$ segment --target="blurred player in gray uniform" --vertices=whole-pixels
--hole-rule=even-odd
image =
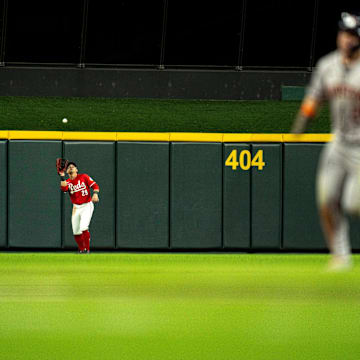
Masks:
[[[360,16],[342,12],[337,39],[337,50],[330,53],[320,59],[312,76],[311,81],[297,117],[292,128],[292,133],[300,133],[304,132],[309,122],[315,115],[322,101],[328,99],[331,113],[331,122],[334,139],[326,145],[320,159],[317,177],[317,200],[323,231],[332,257],[329,264],[329,270],[344,270],[351,267],[351,251],[348,224],[345,214],[360,215]]]

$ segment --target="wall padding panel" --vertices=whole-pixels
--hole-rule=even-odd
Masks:
[[[55,164],[55,159],[61,156],[61,141],[43,141],[15,140],[9,142],[9,167],[8,222],[8,241],[10,247],[53,248],[61,248],[61,195],[59,189],[59,177],[56,171]]]
[[[169,142],[117,142],[117,215],[116,220],[117,242],[117,248],[144,249],[169,249]]]
[[[223,242],[224,248],[235,249],[250,249],[250,220],[251,216],[250,207],[250,197],[251,193],[250,180],[250,171],[241,169],[239,165],[235,165],[236,169],[229,165],[225,165],[226,160],[232,155],[234,150],[236,153],[236,161],[238,162],[240,154],[243,150],[250,152],[251,148],[250,144],[224,144],[223,151],[224,151],[223,164],[224,168],[223,175]]]
[[[80,173],[86,173],[96,181],[100,188],[100,202],[96,204],[90,225],[91,242],[89,247],[101,249],[111,249],[115,248],[115,205],[116,201],[115,170],[115,142],[87,141],[64,141],[64,156],[71,161],[74,161],[77,165]],[[67,248],[77,248],[72,232],[71,221],[72,204],[67,192],[63,197],[65,211],[63,215],[64,231],[63,246]]]
[[[8,192],[7,179],[7,141],[0,141],[0,248],[3,248],[7,246],[7,196]]]
[[[323,148],[324,144],[302,144],[294,143],[292,144],[284,144],[284,195],[283,208],[283,245],[284,249],[310,250],[315,249],[326,249],[326,244],[322,234],[316,203],[316,188],[315,190],[317,164],[320,153]]]
[[[222,248],[222,143],[184,143],[180,142],[171,144],[171,167],[170,184],[171,192],[170,201],[171,205],[170,216],[170,240],[171,248],[176,249],[197,249]]]
[[[252,158],[254,162],[254,166],[252,166],[251,207],[252,214],[251,247],[254,249],[280,249],[281,245],[282,207],[282,144],[252,144]],[[265,165],[259,165],[263,161]]]

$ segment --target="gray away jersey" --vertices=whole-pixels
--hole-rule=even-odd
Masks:
[[[335,51],[320,59],[312,76],[311,81],[307,90],[307,95],[318,100],[328,100],[330,106],[332,131],[336,136],[336,140],[345,143],[351,143],[360,145],[360,60],[353,63],[350,67],[346,67],[342,62],[340,51]]]

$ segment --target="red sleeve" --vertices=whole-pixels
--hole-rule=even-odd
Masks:
[[[89,175],[85,174],[87,183],[88,186],[94,190],[98,190],[98,191],[100,190],[98,185]]]
[[[97,183],[94,182],[93,186],[92,187],[93,191],[94,190],[100,191],[100,189]]]
[[[69,188],[68,185],[64,186],[61,186],[60,184],[61,191],[66,192],[67,192]]]

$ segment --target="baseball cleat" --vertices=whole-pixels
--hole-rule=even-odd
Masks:
[[[346,257],[334,256],[329,262],[327,266],[327,272],[345,272],[351,270],[353,266],[352,261],[349,257]]]

